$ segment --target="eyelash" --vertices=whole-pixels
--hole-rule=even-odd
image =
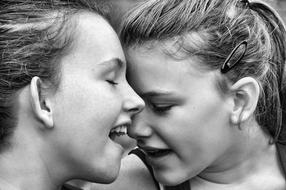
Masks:
[[[160,106],[155,106],[157,105],[153,103],[149,103],[150,107],[153,111],[154,112],[160,114],[164,114],[171,110],[171,109],[173,106],[174,105]]]
[[[106,80],[108,83],[114,86],[118,85],[118,83],[112,80]]]

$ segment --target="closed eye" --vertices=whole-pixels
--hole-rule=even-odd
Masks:
[[[112,80],[106,80],[108,83],[114,86],[118,85],[118,83]]]
[[[171,110],[174,105],[165,104],[161,104],[149,103],[149,107],[151,108],[154,113],[161,114],[165,114],[169,111]]]

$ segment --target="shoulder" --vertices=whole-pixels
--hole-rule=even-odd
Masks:
[[[119,176],[113,183],[109,184],[91,184],[89,190],[109,190],[113,189],[122,190],[134,189],[139,190],[157,190],[153,180],[147,168],[140,158],[137,156],[132,154],[123,158],[121,162],[121,167],[120,171]]]

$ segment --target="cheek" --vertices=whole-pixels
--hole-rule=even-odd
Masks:
[[[58,97],[56,103],[56,109],[54,114],[56,118],[61,124],[66,125],[75,126],[81,125],[81,127],[100,126],[105,124],[110,125],[115,121],[120,112],[122,103],[116,93],[109,86],[103,85],[98,84],[98,85],[82,87],[76,87],[73,89],[64,89],[62,93]]]
[[[187,105],[183,107],[178,108],[172,112],[167,121],[165,119],[164,123],[167,123],[167,127],[166,125],[160,128],[161,130],[160,132],[166,137],[166,141],[170,147],[178,151],[178,154],[184,155],[184,157],[192,157],[201,155],[205,156],[205,154],[211,153],[221,146],[225,146],[224,144],[226,139],[230,136],[229,131],[230,133],[228,122],[227,112],[222,108],[222,102],[218,101],[206,102],[205,103],[193,104],[191,106]]]
[[[109,139],[108,134],[110,130],[113,126],[117,119],[121,109],[121,102],[117,99],[115,95],[108,90],[100,87],[101,91],[91,90],[80,91],[76,90],[72,91],[70,95],[63,96],[58,103],[56,111],[54,114],[55,130],[58,143],[62,145],[62,149],[69,153],[66,155],[74,155],[75,158],[79,154],[87,154],[85,158],[91,158],[95,155],[102,155]]]

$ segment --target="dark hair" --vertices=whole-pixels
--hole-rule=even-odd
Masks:
[[[187,56],[195,56],[199,57],[208,70],[215,70],[219,69],[235,47],[243,41],[247,41],[247,48],[245,54],[240,62],[228,72],[219,76],[218,85],[224,93],[229,81],[233,83],[246,76],[250,76],[257,80],[261,88],[261,92],[255,114],[257,121],[262,128],[273,137],[274,142],[279,141],[286,141],[285,86],[286,31],[282,20],[274,10],[266,4],[258,1],[252,2],[236,0],[150,0],[130,12],[125,19],[120,32],[120,36],[123,46],[128,47],[137,46],[148,43],[153,43],[171,40],[175,41],[179,44],[178,51]]]
[[[38,76],[41,80],[50,84],[49,88],[56,90],[60,82],[60,59],[71,47],[73,35],[72,20],[72,16],[81,11],[87,11],[95,13],[105,18],[107,16],[103,8],[99,7],[94,0],[7,0],[1,0],[0,3],[0,91],[0,148],[6,147],[5,145],[9,144],[8,137],[12,134],[17,122],[17,94],[22,88],[28,85],[34,76]]]

